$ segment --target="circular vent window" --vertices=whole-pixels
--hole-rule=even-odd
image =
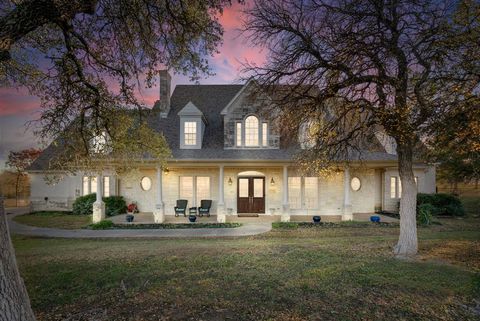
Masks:
[[[361,182],[359,178],[357,177],[353,177],[351,181],[351,187],[353,191],[358,191],[361,187]]]
[[[152,186],[152,182],[150,178],[148,177],[143,177],[141,180],[141,188],[145,191],[146,191],[150,190]]]

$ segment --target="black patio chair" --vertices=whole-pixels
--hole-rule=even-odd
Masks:
[[[203,216],[205,214],[208,216],[206,217],[210,217],[210,209],[212,204],[212,200],[201,200],[201,205],[198,209],[199,216]]]
[[[175,216],[178,217],[180,213],[181,215],[182,213],[185,217],[186,216],[186,212],[188,201],[189,200],[178,200],[176,201],[176,205],[174,208],[175,212]]]

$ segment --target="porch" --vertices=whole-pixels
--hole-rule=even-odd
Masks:
[[[212,200],[211,217],[201,219],[205,221],[230,222],[245,221],[310,221],[313,215],[321,215],[327,220],[352,220],[352,200],[350,196],[350,168],[345,168],[344,172],[338,172],[330,177],[303,177],[295,167],[285,164],[250,163],[221,165],[205,164],[185,164],[173,166],[166,171],[159,168],[142,169],[135,174],[115,178],[114,194],[123,196],[128,203],[136,202],[141,212],[150,214],[140,215],[137,222],[144,220],[157,223],[186,221],[173,215],[177,200],[184,199],[188,201],[187,207],[199,207],[201,200]],[[373,212],[375,208],[375,194],[381,194],[381,189],[374,185],[375,169],[367,173],[356,173],[365,183],[364,187],[353,200],[361,200],[355,209],[360,212]],[[103,212],[101,199],[102,195],[102,177],[97,176],[97,201],[94,205],[94,221],[104,220],[105,216],[95,214]],[[242,214],[254,214],[258,217],[238,217]]]
[[[282,215],[266,215],[260,215],[257,217],[240,217],[237,215],[226,215],[226,223],[265,223],[280,222]],[[142,212],[140,213],[134,214],[134,222],[130,223],[126,222],[126,214],[122,215],[118,215],[110,218],[115,224],[155,224],[154,214],[150,212]],[[395,222],[399,222],[399,220],[388,216],[371,213],[357,213],[353,214],[353,221],[369,221],[371,215],[376,215],[380,216],[382,222],[386,222],[390,223]],[[167,215],[163,223],[170,223],[174,224],[185,223],[189,223],[188,217]],[[342,221],[342,215],[321,215],[321,222],[338,222]],[[312,216],[304,215],[292,215],[289,221],[296,222],[312,222]],[[218,220],[217,215],[212,215],[209,217],[204,216],[202,217],[197,217],[197,223],[214,223]]]

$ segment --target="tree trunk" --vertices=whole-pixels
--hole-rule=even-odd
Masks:
[[[31,308],[29,297],[22,279],[18,270],[13,246],[11,242],[6,216],[3,203],[3,198],[0,196],[0,321],[35,321],[35,317]]]
[[[413,160],[413,144],[399,145],[397,149],[399,170],[399,174],[402,185],[402,193],[400,203],[400,234],[398,242],[394,249],[394,254],[398,257],[410,257],[416,255],[418,250],[417,228],[416,221],[416,213],[417,187],[415,183],[412,166]]]
[[[16,183],[15,190],[15,197],[16,201],[15,206],[18,207],[18,191],[19,185],[20,175],[21,174],[17,173]]]

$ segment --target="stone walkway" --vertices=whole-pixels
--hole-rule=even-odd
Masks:
[[[246,223],[240,227],[236,228],[218,228],[172,229],[147,229],[125,230],[121,229],[113,230],[89,230],[85,229],[69,230],[28,226],[13,221],[14,216],[25,214],[25,210],[19,209],[8,209],[7,207],[6,212],[8,213],[7,217],[10,231],[13,234],[32,236],[66,238],[197,238],[220,237],[232,237],[249,236],[261,234],[271,230],[271,223]]]

